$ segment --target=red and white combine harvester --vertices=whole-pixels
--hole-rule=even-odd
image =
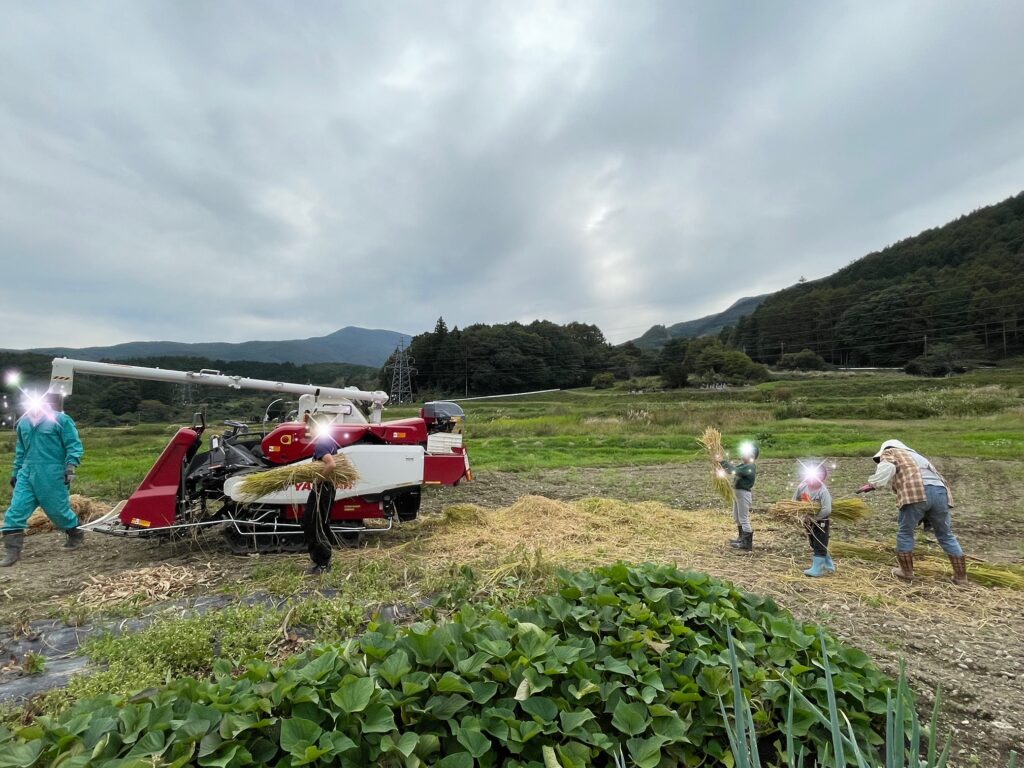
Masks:
[[[192,426],[178,430],[134,493],[101,519],[83,527],[96,532],[129,537],[167,537],[212,526],[221,526],[232,549],[237,552],[299,551],[302,547],[301,522],[310,486],[303,484],[253,500],[242,494],[239,487],[244,475],[276,467],[312,461],[315,439],[326,431],[357,470],[360,478],[351,489],[337,489],[330,527],[341,543],[354,544],[361,535],[390,531],[395,521],[407,522],[417,518],[423,485],[454,485],[473,478],[461,434],[464,413],[458,405],[444,401],[425,403],[419,417],[382,422],[382,410],[389,397],[386,393],[268,381],[232,376],[209,370],[189,372],[58,358],[53,361],[50,390],[71,396],[76,373],[187,385],[204,385],[298,396],[298,410],[292,418],[269,429],[267,417],[259,434],[252,434],[246,424],[227,420],[225,433],[212,436],[204,451],[205,416],[197,414]]]

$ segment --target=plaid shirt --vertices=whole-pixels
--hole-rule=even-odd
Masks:
[[[887,462],[895,466],[896,470],[891,482],[892,489],[896,495],[900,507],[925,501],[927,497],[922,473],[914,457],[909,452],[895,448],[891,448],[884,451],[880,457],[880,462]],[[953,498],[947,482],[935,471],[934,467],[930,467],[943,483],[947,492],[949,506],[953,507]]]

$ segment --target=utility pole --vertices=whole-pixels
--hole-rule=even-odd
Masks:
[[[926,356],[928,352],[928,336],[924,334],[924,350],[923,354]]]
[[[1002,326],[1002,332],[1003,352],[1005,358],[1007,355],[1007,351],[1006,328],[1006,320],[1004,319]]]
[[[413,360],[404,346],[404,341],[400,341],[394,354],[394,360],[392,364],[392,381],[390,391],[390,403],[400,404],[412,401],[412,392],[411,377],[415,369],[411,366]]]

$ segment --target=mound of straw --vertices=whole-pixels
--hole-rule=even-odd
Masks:
[[[314,483],[325,482],[332,483],[338,488],[351,488],[359,478],[358,472],[348,458],[342,454],[336,454],[334,471],[329,473],[323,461],[319,461],[284,466],[248,475],[242,481],[240,489],[245,496],[252,500],[292,487],[300,483]]]
[[[1024,566],[1004,564],[992,564],[973,558],[968,560],[967,570],[970,580],[983,586],[1007,588],[1020,591],[1024,589]],[[885,545],[874,542],[861,540],[853,543],[834,541],[830,543],[830,551],[836,555],[874,563],[895,563],[894,551]],[[916,574],[941,577],[949,574],[950,568],[947,558],[915,550],[914,568]]]
[[[100,518],[110,510],[109,506],[85,496],[73,493],[70,497],[70,504],[79,519],[80,524],[84,524]],[[29,518],[27,525],[27,536],[56,530],[49,518],[41,508],[37,508]]]
[[[720,462],[725,458],[725,454],[720,431],[712,427],[707,427],[698,442],[706,451],[711,464],[711,482],[712,490],[725,501],[731,504],[735,498],[735,491],[731,479],[726,471],[722,468]]]
[[[71,601],[73,606],[94,609],[100,609],[128,602],[140,604],[166,600],[180,596],[197,587],[209,587],[224,574],[208,565],[202,568],[171,565],[161,565],[153,567],[136,569],[109,576],[91,576],[84,582],[82,591]]]
[[[785,500],[771,504],[768,508],[768,512],[777,517],[788,520],[799,521],[806,516],[816,516],[820,510],[820,504],[813,502]],[[864,500],[859,498],[833,499],[831,517],[837,520],[852,522],[859,521],[870,514],[870,509]]]

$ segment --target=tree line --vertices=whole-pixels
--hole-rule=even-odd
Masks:
[[[597,326],[574,322],[563,325],[538,320],[531,323],[481,324],[449,329],[443,318],[439,318],[433,331],[415,336],[406,351],[413,390],[417,395],[445,397],[503,394],[535,390],[572,388],[649,376],[662,376],[666,387],[680,387],[695,383],[739,383],[764,380],[768,371],[739,350],[727,348],[718,338],[675,339],[660,350],[642,349],[630,342],[617,346],[609,344]],[[397,363],[397,350],[381,370],[379,384],[383,389],[390,389]]]

